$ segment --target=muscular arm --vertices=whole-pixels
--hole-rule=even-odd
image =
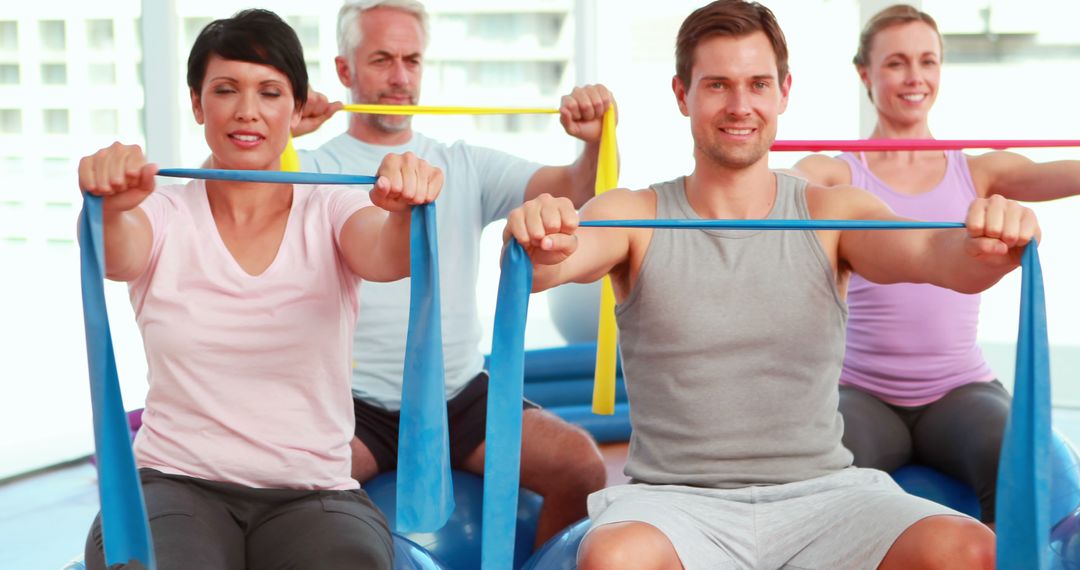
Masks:
[[[628,262],[630,255],[632,230],[621,228],[579,228],[577,215],[568,201],[549,197],[541,197],[511,212],[503,238],[514,238],[525,247],[533,263],[533,292],[543,291],[564,283],[573,282],[585,283],[595,281]],[[580,219],[589,220],[635,218],[645,217],[638,210],[641,197],[627,190],[613,190],[591,200],[582,211]]]
[[[969,211],[966,229],[910,230],[869,230],[841,232],[838,247],[838,260],[870,281],[883,284],[903,282],[928,283],[952,289],[962,293],[977,293],[990,287],[1018,265],[1023,248],[1038,231],[1037,224],[1031,211],[998,197],[990,200],[976,200]],[[838,187],[826,190],[819,188],[809,191],[819,194],[810,200],[825,207],[813,208],[826,215],[815,213],[814,217],[828,217],[901,221],[906,219],[896,215],[879,199],[862,190],[849,187]]]
[[[566,166],[550,166],[539,169],[530,179],[525,191],[525,202],[532,200],[544,194],[567,198],[577,207],[582,207],[595,193],[595,184],[601,136],[603,132],[603,117],[607,109],[614,104],[614,97],[603,85],[587,85],[574,88],[571,93],[562,98],[560,106],[560,121],[567,134],[585,142],[585,149],[574,163]]]
[[[998,194],[1010,199],[1022,201],[1046,201],[1080,194],[1080,161],[1069,160],[1041,163],[1037,163],[1021,155],[1012,152],[998,151],[970,158],[968,163],[980,198]]]
[[[545,193],[555,197],[566,197],[577,207],[583,206],[595,193],[595,180],[598,161],[599,141],[586,143],[583,152],[573,164],[562,166],[546,166],[541,168],[530,178],[525,190],[525,201],[531,200]]]

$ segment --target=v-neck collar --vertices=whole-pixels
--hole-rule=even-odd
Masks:
[[[273,260],[261,273],[254,275],[245,270],[224,242],[209,204],[208,192],[204,181],[199,180],[195,181],[199,186],[201,209],[213,234],[213,238],[220,250],[229,261],[232,268],[238,273],[248,279],[258,280],[271,274],[274,270],[280,264],[294,224],[293,218],[297,210],[297,202],[298,194],[296,190],[296,185],[292,185],[292,203],[287,217],[285,229]]]

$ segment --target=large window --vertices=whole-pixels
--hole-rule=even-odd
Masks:
[[[86,21],[87,46],[91,49],[96,50],[107,50],[114,48],[114,24],[113,20],[107,19],[95,19]]]
[[[0,343],[20,349],[0,360],[0,379],[19,379],[14,388],[6,382],[0,404],[0,478],[87,453],[92,449],[77,274],[78,258],[73,232],[79,205],[75,168],[80,157],[115,140],[145,145],[143,124],[156,125],[143,115],[143,57],[177,81],[174,112],[180,131],[172,143],[179,151],[171,166],[199,166],[208,153],[200,127],[192,120],[184,79],[187,50],[203,25],[252,5],[239,0],[177,0],[172,20],[178,48],[174,58],[164,58],[157,42],[145,53],[140,18],[142,0],[115,0],[78,13],[61,15],[48,3],[13,3],[0,16],[0,166],[0,252],[7,274],[26,277],[0,280]],[[480,104],[554,106],[573,83],[572,0],[548,0],[532,6],[537,10],[511,14],[497,2],[461,4],[450,0],[426,1],[432,16],[431,40],[424,79],[423,102],[431,104]],[[562,134],[555,116],[486,118],[417,118],[416,125],[427,135],[450,142],[464,139],[552,164],[572,160],[576,144]],[[302,43],[313,87],[335,99],[348,98],[336,75],[336,16],[341,0],[311,0],[271,7],[294,26]],[[144,355],[123,285],[109,284],[107,289],[120,375],[127,406],[140,407],[146,388]],[[348,117],[343,113],[297,143],[311,148],[345,131]],[[484,281],[497,281],[496,259],[487,260]],[[467,30],[444,25],[449,17],[461,17]],[[36,425],[34,439],[25,437],[24,425]],[[39,422],[42,414],[62,421]]]
[[[18,22],[10,20],[0,20],[0,51],[16,51],[18,48]]]
[[[92,447],[84,343],[79,303],[78,256],[74,232],[81,197],[75,181],[78,158],[116,139],[143,145],[143,134],[136,118],[142,107],[142,94],[133,72],[118,74],[117,69],[133,70],[142,57],[135,40],[140,8],[140,0],[111,0],[84,10],[64,10],[49,2],[7,2],[0,17],[0,181],[0,258],[5,266],[0,284],[0,342],[5,348],[0,368],[0,478],[87,454]],[[126,398],[138,405],[145,391],[144,365],[123,286],[107,286],[111,311],[118,311],[114,331]],[[52,419],[41,423],[41,413]]]
[[[58,51],[62,51],[66,49],[67,42],[66,33],[66,21],[62,20],[43,20],[39,22],[40,42],[41,47],[48,50]]]
[[[92,85],[115,85],[117,80],[116,71],[116,65],[113,63],[92,63],[87,66],[88,82]]]
[[[63,134],[68,134],[70,130],[70,113],[68,109],[45,109],[43,112],[43,127],[46,134],[58,135]]]
[[[22,113],[20,109],[0,109],[0,134],[10,135],[21,134],[22,130]]]
[[[16,85],[20,83],[20,66],[17,64],[0,64],[0,85]]]
[[[50,63],[41,65],[41,81],[43,85],[64,85],[68,83],[67,70],[67,65],[63,63]]]

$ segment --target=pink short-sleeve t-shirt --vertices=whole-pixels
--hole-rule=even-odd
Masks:
[[[134,443],[137,465],[168,473],[259,488],[334,490],[357,488],[358,483],[350,477],[350,446],[354,423],[350,386],[350,341],[358,315],[358,277],[343,263],[338,246],[339,231],[353,213],[371,204],[366,190],[353,187],[296,185],[284,236],[275,260],[260,276],[245,273],[225,246],[210,210],[204,182],[196,180],[184,185],[160,187],[140,205],[150,220],[154,236],[149,264],[143,274],[129,284],[130,296],[143,339],[148,366],[149,386],[143,423]]]

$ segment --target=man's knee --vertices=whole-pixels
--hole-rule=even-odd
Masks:
[[[682,568],[678,556],[670,540],[657,528],[643,522],[624,522],[604,525],[590,532],[583,541],[578,551],[578,568],[582,570],[598,570],[636,568],[644,570]]]
[[[897,553],[909,561],[905,566],[930,570],[957,568],[974,569],[993,569],[995,562],[995,536],[985,525],[975,520],[956,516],[935,516],[923,519],[904,532],[893,547],[898,549]]]
[[[543,495],[550,491],[587,495],[605,487],[607,475],[602,456],[595,442],[589,433],[547,412],[537,410],[526,412],[527,420],[523,422],[523,437],[525,441],[538,442],[522,455],[522,470],[534,489]]]
[[[375,457],[365,444],[358,438],[355,435],[350,442],[350,447],[352,454],[352,469],[351,476],[359,482],[363,483],[371,479],[379,473],[379,468]]]
[[[944,528],[935,529],[937,537],[933,547],[943,559],[950,554],[954,557],[951,564],[940,565],[944,568],[992,569],[995,565],[995,535],[989,528],[976,520],[957,517],[941,517]]]

